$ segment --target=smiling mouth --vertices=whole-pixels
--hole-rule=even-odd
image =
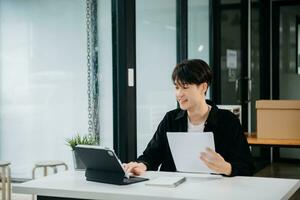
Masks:
[[[181,103],[187,102],[187,99],[181,99],[177,101],[179,101],[179,103]]]

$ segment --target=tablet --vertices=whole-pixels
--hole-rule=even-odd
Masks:
[[[108,183],[121,185],[125,185],[142,181],[149,180],[145,178],[129,176],[124,170],[120,161],[113,150],[99,146],[93,145],[77,145],[75,148],[76,153],[82,161],[86,167],[85,175],[87,180],[92,181]]]
[[[202,173],[213,173],[213,171],[208,168],[199,157],[201,152],[205,152],[205,149],[208,147],[215,150],[214,139],[212,132],[203,132],[199,133],[195,132],[167,132],[167,136],[170,148],[175,165],[177,171],[181,172]]]

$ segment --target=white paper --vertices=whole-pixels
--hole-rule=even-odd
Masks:
[[[215,150],[214,140],[212,132],[206,132],[200,133],[192,132],[194,133],[188,132],[167,132],[167,136],[172,155],[174,160],[177,171],[181,172],[204,173],[213,173],[213,171],[208,168],[203,162],[200,158],[200,153],[206,151],[205,149],[208,147]]]
[[[238,51],[234,50],[227,49],[226,52],[226,64],[227,68],[232,69],[237,69],[237,52]]]

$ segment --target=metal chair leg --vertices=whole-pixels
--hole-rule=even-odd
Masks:
[[[32,171],[32,179],[35,179],[35,172],[37,168],[36,166],[35,166]],[[35,195],[33,193],[32,197],[32,200],[35,200]]]
[[[35,171],[37,168],[38,167],[34,167],[32,171],[32,179],[35,179]]]
[[[65,170],[68,170],[68,166],[64,163],[63,165],[65,166]]]
[[[8,173],[7,178],[8,192],[8,200],[11,200],[11,171],[9,165],[7,168]]]
[[[44,167],[44,176],[47,176],[48,175],[47,171],[47,167]]]
[[[58,171],[56,166],[54,166],[53,169],[54,174],[58,173],[56,172]]]
[[[6,200],[6,167],[2,167],[1,180],[2,178],[2,200]]]

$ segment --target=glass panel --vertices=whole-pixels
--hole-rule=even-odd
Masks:
[[[72,136],[76,133],[87,133],[87,100],[86,47],[85,2],[80,0],[28,0],[24,1],[14,0],[0,0],[0,67],[1,73],[0,82],[0,133],[1,137],[0,152],[0,160],[8,160],[12,162],[12,177],[20,177],[31,178],[31,172],[35,162],[42,160],[64,160],[72,169],[72,156],[70,148],[66,144],[65,139]]]
[[[300,88],[300,77],[297,73],[296,66],[296,21],[297,14],[298,16],[300,12],[300,6],[284,6],[280,8],[280,33],[279,37],[280,41],[279,51],[280,61],[280,69],[279,73],[280,79],[279,81],[280,85],[280,99],[300,99],[299,86]]]
[[[174,88],[171,79],[171,74],[176,62],[176,0],[151,0],[136,0],[136,66],[137,88],[137,153],[140,155],[153,135],[159,123],[167,111],[176,108],[176,101],[174,93]]]
[[[280,57],[279,66],[279,75],[280,79],[279,82],[280,86],[279,91],[279,99],[300,99],[299,86],[300,88],[300,77],[297,73],[296,66],[296,21],[297,14],[298,16],[300,12],[300,5],[295,5],[291,6],[282,6],[280,9],[279,46],[279,59]],[[280,148],[280,155],[283,157],[293,158],[300,159],[300,149],[290,149]]]
[[[221,0],[221,3],[222,5],[227,4],[240,4],[241,0]]]
[[[197,59],[195,58],[201,59],[209,63],[209,1],[207,0],[201,0],[203,1],[195,0],[188,0],[188,58],[191,59]],[[210,90],[208,90],[206,97],[209,98],[210,96]]]
[[[296,38],[297,44],[297,59],[296,57],[297,61],[297,74],[299,74],[300,76],[300,17],[298,16],[297,15],[296,26],[296,34],[297,40]]]
[[[98,0],[98,33],[99,53],[98,51],[100,69],[99,70],[99,91],[100,111],[99,115],[100,129],[100,145],[108,147],[113,148],[113,112],[112,75],[112,35],[111,12],[111,0]]]
[[[240,20],[241,18],[239,9],[228,9],[224,10],[221,10],[221,80],[222,84],[221,85],[221,89],[222,93],[221,94],[222,104],[226,104],[233,105],[240,104],[241,98],[241,82],[240,78],[241,70],[241,26]]]

